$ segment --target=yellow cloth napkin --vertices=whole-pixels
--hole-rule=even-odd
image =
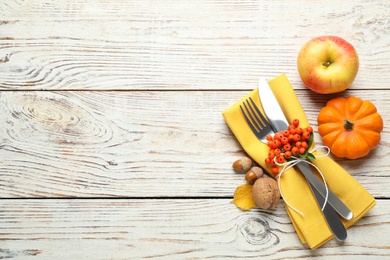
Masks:
[[[284,202],[286,201],[293,207],[303,212],[304,217],[285,204],[286,209],[294,227],[302,243],[307,243],[311,249],[316,249],[331,239],[333,235],[328,227],[320,209],[303,175],[296,169],[292,168],[282,174],[280,179]],[[343,219],[344,226],[348,228],[368,212],[376,203],[374,198],[348,173],[328,156],[314,159],[312,161],[321,171],[326,180],[328,186],[347,206],[354,213],[354,218],[348,222]],[[269,148],[256,138],[247,124],[243,116],[239,106],[249,97],[253,99],[255,103],[261,107],[257,87],[232,106],[222,113],[227,124],[247,154],[270,173],[271,167],[265,164],[265,159],[268,154]],[[298,99],[286,76],[283,74],[268,82],[286,117],[289,122],[296,118],[300,120],[300,127],[307,127],[309,123]],[[324,154],[318,152],[314,152],[315,156],[319,157]]]

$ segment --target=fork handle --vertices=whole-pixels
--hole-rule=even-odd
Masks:
[[[297,166],[315,190],[324,198],[326,197],[326,191],[324,183],[319,180],[313,173],[310,167],[305,163],[299,162]],[[345,204],[329,189],[328,190],[328,201],[331,207],[333,207],[343,218],[347,220],[351,220],[353,218],[353,214]]]

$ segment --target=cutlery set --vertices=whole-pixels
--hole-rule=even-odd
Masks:
[[[248,125],[257,139],[264,143],[267,143],[266,136],[281,131],[288,129],[288,123],[285,116],[268,83],[265,79],[261,78],[259,81],[258,88],[259,97],[264,113],[261,112],[259,108],[251,98],[245,101],[240,107],[242,113]],[[311,191],[312,191],[319,207],[322,208],[322,212],[329,228],[337,240],[342,241],[346,239],[347,233],[345,228],[340,218],[341,217],[347,220],[351,220],[353,218],[353,214],[350,210],[320,179],[315,176],[307,163],[303,162],[298,162],[295,166],[300,170],[306,179]]]

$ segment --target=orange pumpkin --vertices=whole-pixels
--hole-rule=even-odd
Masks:
[[[331,149],[332,154],[341,157],[345,157],[351,159],[356,159],[366,155],[379,144],[380,138],[380,134],[383,129],[383,122],[382,117],[378,114],[375,106],[371,102],[355,97],[351,96],[346,98],[339,97],[331,100],[320,111],[317,120],[319,126],[318,131],[322,138],[323,143]]]

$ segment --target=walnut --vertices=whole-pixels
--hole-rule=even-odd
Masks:
[[[277,181],[271,178],[261,178],[257,179],[253,186],[253,196],[257,207],[268,210],[268,209],[272,209],[276,207],[280,199],[280,192],[279,190]]]

